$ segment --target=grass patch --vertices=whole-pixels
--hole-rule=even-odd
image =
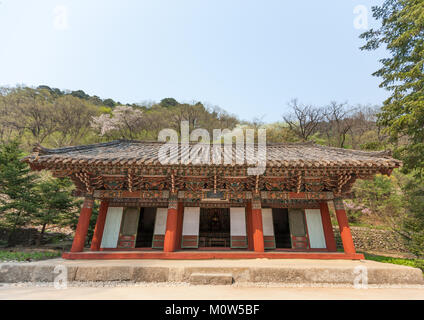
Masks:
[[[0,261],[34,261],[50,259],[59,257],[62,254],[58,251],[48,251],[30,252],[14,251],[10,251],[0,250]]]
[[[424,273],[424,259],[414,259],[398,258],[382,256],[365,253],[364,254],[366,260],[371,260],[384,263],[389,263],[408,266],[415,267],[421,269]]]

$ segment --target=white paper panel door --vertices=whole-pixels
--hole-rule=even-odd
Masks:
[[[183,235],[191,235],[198,236],[199,234],[200,209],[200,207],[185,207],[184,209],[183,226]]]
[[[238,208],[230,208],[230,220],[231,236],[246,236],[246,225],[245,208],[241,207],[236,207]]]
[[[116,248],[119,237],[123,212],[123,207],[109,207],[106,218],[104,230],[101,244],[101,248]]]
[[[326,248],[326,244],[325,239],[322,222],[321,213],[319,209],[306,209],[305,212],[310,243],[310,248]]]
[[[274,236],[274,230],[272,213],[272,209],[270,208],[263,208],[262,211],[263,232],[263,235],[266,236]]]
[[[157,208],[155,221],[154,234],[157,235],[165,235],[166,231],[166,227],[167,215],[168,209],[166,208]]]

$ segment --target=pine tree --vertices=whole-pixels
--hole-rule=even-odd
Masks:
[[[24,226],[38,210],[40,203],[39,199],[35,190],[37,176],[31,172],[27,164],[20,161],[23,156],[22,152],[19,148],[19,144],[16,140],[9,143],[0,145],[0,214],[3,222],[10,230],[8,238],[8,246],[12,246],[15,244],[14,237],[17,229]]]
[[[38,245],[42,242],[46,229],[48,225],[59,224],[66,215],[71,214],[76,211],[77,206],[70,192],[73,183],[67,178],[62,179],[48,178],[37,185],[36,189],[42,205],[34,215],[33,223],[41,226],[41,231],[36,243]]]

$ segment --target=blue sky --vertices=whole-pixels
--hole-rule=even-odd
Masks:
[[[158,101],[166,97],[173,97],[180,101],[190,102],[194,100],[218,106],[247,120],[262,116],[265,122],[278,121],[287,110],[287,103],[295,97],[304,103],[324,105],[334,100],[353,104],[380,104],[388,94],[378,87],[379,79],[370,75],[379,67],[378,59],[384,56],[386,52],[360,52],[361,41],[358,37],[365,29],[354,28],[360,14],[353,11],[361,5],[368,9],[368,27],[377,26],[371,16],[371,6],[381,4],[383,1],[353,0],[292,1],[272,0],[160,0],[150,1],[128,0],[76,0],[68,1],[0,0],[0,85],[26,84],[32,86],[43,84],[69,90],[81,89],[90,94],[123,102]],[[359,26],[365,26],[363,18]]]

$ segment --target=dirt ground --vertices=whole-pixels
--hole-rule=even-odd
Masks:
[[[0,300],[30,300],[34,299],[51,300],[92,300],[96,299],[103,300],[187,300],[292,300],[300,299],[311,300],[325,300],[329,299],[342,300],[384,300],[388,299],[419,300],[424,300],[424,287],[410,288],[371,288],[365,289],[322,287],[277,287],[221,286],[191,286],[187,285],[161,286],[154,285],[134,286],[96,287],[69,287],[65,289],[56,289],[52,287],[18,287],[2,285],[0,289]]]

